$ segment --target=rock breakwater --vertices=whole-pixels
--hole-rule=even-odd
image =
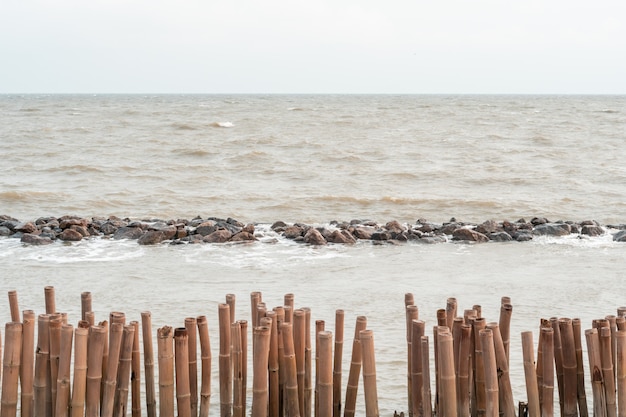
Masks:
[[[89,238],[124,239],[136,240],[140,245],[172,244],[235,243],[273,240],[267,236],[281,237],[305,244],[314,245],[339,244],[353,244],[359,241],[368,241],[377,244],[400,244],[404,242],[426,243],[461,242],[483,243],[487,242],[528,241],[538,236],[576,236],[582,239],[610,235],[614,241],[626,242],[626,224],[612,225],[602,225],[592,219],[580,222],[566,221],[551,221],[542,217],[536,217],[530,220],[520,219],[514,222],[489,220],[479,223],[462,222],[453,218],[443,223],[433,223],[421,218],[413,224],[390,221],[384,224],[363,220],[333,221],[323,227],[301,223],[287,223],[280,221],[262,228],[252,223],[246,224],[231,218],[223,219],[215,217],[171,220],[153,219],[134,220],[112,216],[87,218],[69,215],[58,217],[42,217],[32,221],[22,221],[6,215],[0,215],[0,236],[19,239],[26,245],[46,245],[57,241],[74,242]]]

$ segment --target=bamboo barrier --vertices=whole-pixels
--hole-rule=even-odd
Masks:
[[[606,417],[606,404],[601,363],[600,344],[598,332],[596,328],[585,330],[587,346],[589,366],[591,378],[591,383],[593,399],[593,415],[596,417]]]
[[[305,412],[304,417],[311,417],[312,394],[313,390],[312,371],[312,353],[311,330],[311,309],[308,307],[303,307],[305,314],[305,374],[304,397],[304,408]],[[339,410],[341,407],[339,399]]]
[[[328,331],[322,331],[317,334],[320,349],[319,356],[319,408],[318,417],[333,417],[333,370],[332,347],[332,333]]]
[[[50,316],[47,314],[39,314],[38,319],[37,346],[35,359],[34,378],[34,403],[33,414],[37,417],[41,416],[48,417],[52,415],[52,410],[47,408],[48,403],[47,398],[49,398],[48,394],[49,362],[49,330]]]
[[[433,411],[431,393],[430,365],[429,348],[429,341],[428,336],[422,336],[421,339],[422,365],[422,373],[423,377],[422,386],[422,395],[423,413],[423,417],[431,417]]]
[[[457,315],[458,304],[457,299],[453,297],[449,297],[446,301],[446,325],[451,331],[453,327],[453,322]]]
[[[457,413],[456,376],[455,377],[454,361],[453,338],[449,328],[446,326],[438,326],[436,334],[437,340],[437,347],[439,359],[438,365],[439,369],[439,379],[440,389],[438,390],[439,396],[439,412],[438,416],[443,417],[456,417]]]
[[[220,341],[219,356],[220,405],[220,417],[232,417],[232,382],[231,359],[231,335],[230,322],[231,318],[230,311],[230,306],[227,304],[220,304],[218,308]]]
[[[292,323],[288,322],[281,324],[284,349],[285,384],[284,387],[284,413],[285,417],[300,417],[299,396],[298,392],[297,369],[295,349],[294,348]]]
[[[563,407],[562,414],[566,417],[578,417],[578,369],[576,359],[576,349],[574,339],[574,333],[571,319],[567,318],[560,318],[558,322],[560,331],[562,348],[563,384]]]
[[[146,311],[141,312],[143,349],[144,359],[144,370],[145,392],[147,417],[156,417],[156,391],[155,384],[154,361],[154,357],[152,335],[152,331],[151,312]]]
[[[268,367],[269,378],[268,385],[269,404],[268,407],[268,417],[278,417],[280,406],[279,375],[278,339],[278,320],[276,311],[267,311],[266,319],[272,322],[265,322],[264,325],[270,327]]]
[[[16,290],[12,290],[8,292],[8,297],[10,309],[11,322],[21,322],[21,318],[18,300],[18,295]]]
[[[82,417],[84,414],[86,390],[86,382],[87,374],[89,325],[86,321],[81,321],[75,331],[74,354],[74,370],[71,401],[71,417]]]
[[[375,356],[373,332],[372,330],[367,329],[360,331],[359,336],[361,342],[362,356],[363,389],[364,391],[365,401],[366,417],[379,417],[379,413],[377,389],[376,376]]]
[[[550,322],[553,330],[554,355],[557,383],[559,404],[560,406],[561,417],[564,417],[564,381],[563,358],[562,345],[559,325],[557,317],[551,317]]]
[[[542,350],[543,354],[542,359],[542,380],[541,413],[542,417],[553,417],[554,413],[554,377],[555,373],[554,338],[554,331],[552,327],[541,327],[542,341]]]
[[[0,417],[15,417],[17,414],[18,398],[18,382],[20,370],[22,343],[22,323],[18,321],[16,322],[7,322],[5,328],[5,343],[2,366],[2,383],[1,396]]]
[[[158,368],[159,390],[159,417],[174,417],[174,355],[173,328],[169,326],[165,326],[157,330],[157,348]]]
[[[270,350],[271,332],[271,327],[267,326],[267,320],[271,320],[271,318],[266,318],[265,325],[257,326],[253,328],[253,392],[251,417],[264,417],[268,416],[269,404],[269,390],[268,371]]]
[[[36,316],[33,310],[24,310],[22,324],[22,347],[20,373],[20,386],[21,390],[20,401],[21,417],[33,417],[34,396],[33,387],[34,370],[35,324]]]
[[[229,325],[237,320],[236,319],[235,309],[236,307],[236,295],[234,294],[226,294],[225,298],[226,302],[226,303],[229,307]]]
[[[459,358],[458,362],[457,383],[457,397],[458,417],[470,417],[470,380],[471,358],[470,352],[471,346],[471,325],[467,324],[461,324],[460,329],[460,338],[458,351]]]
[[[533,341],[533,333],[530,331],[526,331],[521,333],[522,341],[522,346],[523,362],[525,378],[525,382],[528,401],[527,400],[528,417],[540,417],[540,412],[539,393],[537,383],[537,378],[535,365]]]
[[[319,343],[319,339],[316,335],[325,330],[325,320],[317,320],[315,324],[315,351],[316,367],[315,372],[316,376],[315,395],[314,405],[315,411],[315,417],[319,417],[319,364],[319,354],[320,350]]]
[[[131,379],[131,394],[132,398],[131,405],[131,412],[132,417],[141,417],[142,412],[141,403],[141,365],[140,342],[139,340],[140,326],[138,321],[134,320],[129,323],[133,326],[134,331],[133,334],[132,352]]]
[[[48,380],[50,388],[50,396],[49,400],[52,405],[49,406],[53,416],[56,409],[57,382],[58,378],[58,370],[60,353],[62,316],[58,314],[52,314],[50,318],[49,327],[49,339],[50,343],[49,354],[49,365],[50,375]]]
[[[611,329],[608,327],[602,327],[599,329],[600,355],[604,385],[606,409],[606,413],[607,417],[616,417],[616,399],[615,384],[612,357],[612,350]]]
[[[100,416],[100,395],[102,376],[102,371],[103,355],[106,333],[106,329],[101,326],[91,326],[88,338],[87,357],[86,391],[85,406],[85,417],[96,417]],[[35,413],[36,417],[39,414]]]
[[[191,416],[196,417],[198,414],[198,376],[197,353],[197,322],[195,317],[188,317],[184,319],[184,324],[187,331],[188,343],[188,354],[189,370],[188,368],[189,378],[190,398]]]
[[[485,396],[486,400],[485,405],[485,417],[498,417],[499,413],[499,402],[498,373],[495,350],[494,349],[493,333],[496,333],[490,328],[481,329],[479,335],[484,366],[485,384]]]
[[[277,355],[278,363],[278,411],[278,417],[284,417],[284,406],[283,408],[285,392],[284,388],[285,384],[285,366],[283,334],[282,324],[285,322],[285,311],[283,306],[277,306],[272,309],[276,314]]]
[[[358,316],[356,320],[355,330],[352,349],[350,366],[346,390],[346,397],[344,409],[344,417],[353,417],[355,416],[359,377],[360,375],[362,363],[362,354],[361,347],[360,332],[366,329],[367,323],[367,318],[364,316]]]
[[[485,370],[484,367],[482,347],[480,339],[480,331],[486,328],[486,323],[485,318],[481,317],[476,317],[471,320],[473,339],[474,350],[473,355],[474,360],[472,366],[473,366],[475,405],[475,412],[477,417],[484,417],[486,412]],[[473,308],[478,311],[481,309]]]
[[[251,319],[253,331],[259,325],[259,321],[260,317],[258,315],[257,308],[258,304],[262,302],[262,293],[258,291],[254,291],[250,293],[251,307]],[[254,344],[254,336],[253,338],[253,346]]]
[[[53,286],[46,286],[44,288],[45,308],[46,314],[52,314],[56,313],[55,292],[55,290]]]
[[[333,417],[341,417],[342,379],[342,362],[343,350],[344,328],[344,322],[345,314],[344,310],[338,309],[335,313],[335,339],[334,346],[333,369],[333,414],[332,412]]]
[[[293,338],[294,350],[296,357],[297,383],[298,387],[298,402],[301,416],[304,417],[305,413],[304,389],[306,373],[305,364],[305,350],[306,346],[305,335],[305,312],[301,309],[295,309],[293,317]]]
[[[211,397],[211,362],[212,358],[208,325],[206,316],[198,316],[196,322],[198,329],[201,353],[201,385],[199,411],[199,417],[208,417]]]
[[[411,398],[410,404],[412,409],[408,414],[415,416],[420,416],[423,414],[422,393],[423,380],[421,356],[421,338],[424,334],[425,330],[425,322],[418,320],[412,320],[411,339],[411,382],[412,380],[410,396]]]
[[[69,410],[71,392],[70,388],[71,366],[71,357],[73,342],[74,329],[72,325],[67,324],[62,326],[61,331],[60,351],[57,381],[57,392],[55,413],[55,417],[68,417],[70,409]]]
[[[124,325],[122,344],[120,355],[120,362],[118,370],[118,384],[115,399],[114,417],[125,417],[127,414],[129,390],[132,366],[132,356],[134,341],[135,326],[132,324]]]
[[[508,297],[502,297],[501,310],[500,308],[499,327],[508,365],[510,358],[510,326],[512,315],[513,307],[511,303],[511,299]]]
[[[486,325],[486,327],[492,330],[492,337],[496,359],[498,383],[499,407],[499,413],[504,417],[516,417],[516,408],[514,403],[511,384],[510,380],[508,360],[498,323],[493,322]]]
[[[246,416],[246,400],[248,372],[247,368],[248,362],[248,322],[245,320],[239,320],[240,329],[241,357],[242,384],[241,391],[241,395],[243,399],[242,406],[243,415]]]
[[[231,355],[233,379],[233,400],[233,409],[232,413],[233,417],[244,417],[243,377],[243,371],[241,337],[241,327],[240,322],[235,322],[230,324],[231,332]]]
[[[413,339],[412,336],[412,322],[419,319],[419,312],[418,307],[413,304],[405,305],[406,319],[406,331],[407,353],[407,393],[409,417],[413,417],[414,413],[413,399],[413,388],[412,346]]]
[[[188,333],[185,327],[175,328],[174,335],[175,359],[175,366],[176,374],[175,378],[176,384],[176,400],[178,417],[191,417],[191,405],[189,375],[189,358]]]
[[[588,417],[588,408],[586,394],[584,375],[583,352],[581,330],[581,321],[577,318],[572,319],[572,324],[576,356],[577,370],[577,398],[580,417]]]
[[[109,329],[109,354],[107,360],[105,379],[103,387],[101,411],[101,417],[112,417],[115,404],[115,397],[117,386],[117,379],[124,327],[123,323],[115,322],[116,323],[111,322]]]

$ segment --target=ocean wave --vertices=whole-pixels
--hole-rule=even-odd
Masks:
[[[174,152],[177,154],[184,156],[201,157],[207,156],[212,154],[214,153],[203,149],[176,149]]]
[[[78,164],[76,165],[72,165],[56,166],[46,169],[47,172],[55,173],[57,172],[80,173],[100,173],[104,171],[100,168],[95,166],[89,165]]]
[[[18,202],[41,201],[46,201],[51,198],[57,198],[64,195],[64,193],[44,191],[2,191],[0,194],[0,200],[8,202]]]
[[[189,131],[197,130],[197,127],[184,123],[172,123],[170,126],[176,130]]]
[[[231,128],[235,126],[232,122],[228,122],[213,122],[208,125],[212,127],[223,128]]]

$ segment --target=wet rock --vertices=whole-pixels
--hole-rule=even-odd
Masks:
[[[224,243],[228,241],[232,236],[232,233],[226,229],[219,229],[221,230],[217,230],[203,238],[202,241],[208,243]]]
[[[459,228],[454,231],[452,237],[453,235],[453,240],[457,240],[466,241],[476,242],[480,243],[489,241],[489,238],[485,235],[474,230],[466,228]]]
[[[371,234],[371,240],[376,241],[384,241],[389,240],[391,239],[391,235],[389,232],[385,231],[377,231]]]
[[[62,229],[66,229],[71,227],[72,226],[82,226],[86,228],[87,227],[89,223],[86,219],[76,218],[61,218],[59,221],[59,227]]]
[[[329,243],[344,244],[352,244],[356,243],[356,239],[346,230],[335,230],[328,236],[327,240]]]
[[[68,229],[73,230],[74,230],[78,232],[84,237],[89,237],[90,235],[90,233],[87,228],[83,225],[73,225]]]
[[[173,239],[176,235],[177,230],[176,226],[167,224],[162,222],[158,222],[156,223],[148,226],[148,231],[159,231],[163,233],[165,237],[166,240]]]
[[[480,233],[487,235],[498,232],[499,231],[503,229],[501,227],[496,221],[492,220],[488,220],[477,226],[475,230]]]
[[[61,234],[58,236],[60,240],[67,241],[80,241],[83,239],[83,235],[78,231],[73,229],[67,229],[63,230]]]
[[[158,244],[166,240],[166,236],[164,232],[155,230],[149,230],[141,235],[138,240],[138,243],[142,245],[153,245]]]
[[[125,226],[116,230],[113,235],[113,239],[117,240],[124,239],[139,239],[144,233],[143,229],[136,227],[131,227]]]
[[[232,242],[252,241],[256,241],[257,240],[253,234],[245,231],[242,231],[238,233],[233,235],[230,240]]]
[[[201,223],[196,226],[195,233],[200,235],[203,236],[207,236],[215,232],[217,229],[215,222],[211,221],[206,221]]]
[[[415,242],[427,244],[431,244],[444,243],[448,241],[445,235],[436,235],[432,236],[425,236]]]
[[[177,239],[181,239],[189,236],[189,231],[187,227],[185,226],[178,226],[177,229],[175,237]]]
[[[523,230],[518,232],[513,235],[512,236],[514,240],[520,242],[529,241],[533,239],[533,235],[531,231]]]
[[[304,232],[304,228],[300,226],[294,225],[290,226],[288,226],[284,231],[283,233],[284,237],[288,238],[289,239],[295,239],[299,237],[302,237]]]
[[[436,230],[440,233],[442,233],[448,235],[452,235],[455,231],[463,226],[462,224],[454,222],[449,222],[451,223],[446,223],[442,225],[439,229]]]
[[[310,244],[313,245],[326,245],[327,243],[323,236],[322,235],[318,230],[314,228],[310,228],[306,233],[303,238],[304,243]]]
[[[614,234],[613,237],[613,241],[620,242],[626,242],[626,230],[620,230],[620,231]]]
[[[244,225],[240,223],[235,221],[231,222],[221,220],[216,222],[216,227],[221,229],[225,229],[230,230],[231,234],[235,234],[241,231],[243,226]],[[231,220],[233,219],[228,219]]]
[[[0,236],[8,236],[11,234],[11,230],[8,227],[4,226],[0,226]]]
[[[233,225],[239,228],[245,227],[244,226],[243,222],[242,224],[241,222],[229,217],[226,221],[226,223]]]
[[[376,232],[376,229],[372,227],[364,226],[360,225],[355,227],[350,231],[355,238],[363,240],[370,240],[372,236],[373,233]]]
[[[539,224],[534,228],[533,233],[537,235],[554,236],[563,236],[571,234],[571,228],[569,224],[563,223],[546,223],[544,224]]]
[[[113,235],[118,229],[118,227],[114,225],[114,224],[110,222],[106,222],[100,226],[100,232],[104,234],[105,235]]]
[[[544,224],[549,223],[548,219],[546,218],[540,217],[536,217],[532,219],[531,219],[530,223],[535,226]]]
[[[22,243],[33,245],[47,245],[53,243],[52,239],[48,237],[44,237],[32,234],[22,234],[21,239],[20,239]]]
[[[513,239],[511,235],[503,231],[499,232],[490,233],[488,236],[491,241],[500,242],[512,241]]]
[[[241,231],[244,232],[254,235],[255,233],[255,228],[254,224],[251,224],[251,223],[244,226]]]
[[[36,231],[37,230],[37,226],[32,222],[21,222],[14,226],[14,231],[19,232],[21,232],[25,234],[30,234]]]
[[[386,223],[384,228],[389,232],[393,234],[400,234],[406,231],[406,228],[399,223],[399,222],[395,220],[387,223]]]
[[[604,228],[598,225],[590,224],[586,224],[588,225],[583,225],[580,232],[581,234],[595,237],[603,235],[605,232]]]

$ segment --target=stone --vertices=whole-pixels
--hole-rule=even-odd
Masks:
[[[376,230],[373,227],[363,226],[360,225],[353,228],[351,231],[352,234],[355,238],[363,240],[370,240],[372,235]]]
[[[587,225],[583,225],[580,232],[581,234],[595,237],[603,235],[605,232],[604,228],[598,225],[590,224],[585,224]]]
[[[548,219],[546,218],[540,217],[536,217],[532,219],[531,219],[530,223],[533,225],[537,226],[538,225],[549,223]]]
[[[232,233],[226,229],[221,229],[215,231],[209,235],[204,237],[201,241],[208,243],[224,243],[228,241],[232,237]]]
[[[287,226],[287,225],[285,222],[281,221],[276,221],[276,222],[272,224],[270,228],[274,231],[279,233],[283,231],[284,231]]]
[[[506,232],[502,231],[498,232],[490,233],[488,236],[491,241],[500,242],[512,241],[513,239],[511,235]]]
[[[176,226],[172,225],[169,225],[162,222],[159,222],[148,226],[148,231],[159,231],[163,233],[165,237],[166,240],[172,239],[176,236],[177,230]]]
[[[255,227],[253,223],[252,225],[251,223],[246,225],[242,228],[242,232],[244,232],[254,235],[255,231]]]
[[[520,242],[529,241],[533,239],[533,234],[529,231],[521,231],[512,236],[514,240]]]
[[[385,231],[377,231],[371,234],[371,240],[376,241],[386,241],[391,239],[391,234]]]
[[[4,226],[0,226],[0,236],[8,236],[11,234],[11,230],[8,227]]]
[[[70,230],[74,230],[78,232],[84,237],[88,237],[91,235],[86,226],[82,225],[73,225],[69,227]]]
[[[395,220],[387,223],[386,223],[384,228],[391,233],[400,234],[407,230],[406,229],[406,228],[399,223],[399,222]]]
[[[256,241],[257,240],[253,234],[245,231],[242,231],[238,233],[233,235],[230,239],[231,242],[252,241]]]
[[[295,238],[303,236],[304,230],[302,227],[294,225],[290,226],[288,226],[284,231],[283,233],[284,237],[288,238],[289,239],[295,239]]]
[[[620,231],[614,234],[613,237],[613,241],[620,242],[626,242],[626,230],[620,230]]]
[[[35,245],[45,245],[53,243],[52,239],[48,237],[42,237],[37,235],[31,234],[23,234],[21,237],[21,242],[26,244]]]
[[[438,232],[448,235],[453,235],[454,232],[458,229],[462,227],[464,225],[455,222],[451,222],[443,225],[438,230]]]
[[[327,242],[322,235],[318,230],[314,228],[310,228],[306,233],[303,240],[304,242],[305,243],[313,245],[325,245],[328,243]]]
[[[498,223],[496,221],[492,220],[488,220],[477,226],[475,230],[478,232],[486,235],[500,231],[502,229]]]
[[[158,244],[166,240],[167,240],[165,234],[161,231],[153,230],[149,230],[141,235],[138,240],[138,244],[143,245],[153,245]]]
[[[37,230],[37,226],[32,222],[19,222],[14,228],[15,231],[24,233],[25,234],[30,234],[36,231]]]
[[[327,240],[329,243],[342,244],[352,244],[356,243],[356,239],[346,230],[335,230],[328,236]]]
[[[80,241],[83,239],[83,235],[78,231],[73,229],[67,229],[63,230],[61,234],[57,237],[61,240],[66,241]]]
[[[115,233],[113,234],[113,238],[117,240],[122,239],[139,239],[144,233],[143,229],[136,227],[131,227],[125,226],[117,229]]]
[[[563,236],[571,234],[571,228],[569,224],[563,223],[545,223],[537,225],[533,230],[533,233],[537,235],[554,236]]]
[[[106,222],[100,226],[100,232],[104,234],[105,235],[113,235],[119,228],[112,223],[110,222]]]
[[[217,229],[215,222],[211,221],[206,221],[196,226],[195,233],[200,235],[203,236],[207,236],[215,232]]]
[[[76,225],[83,226],[86,228],[88,226],[88,222],[86,219],[72,218],[62,218],[59,222],[59,227],[62,229],[66,229],[71,227],[72,226]]]
[[[481,243],[489,241],[489,238],[485,235],[481,233],[471,229],[465,228],[459,228],[454,231],[452,235],[454,240],[468,241]]]

